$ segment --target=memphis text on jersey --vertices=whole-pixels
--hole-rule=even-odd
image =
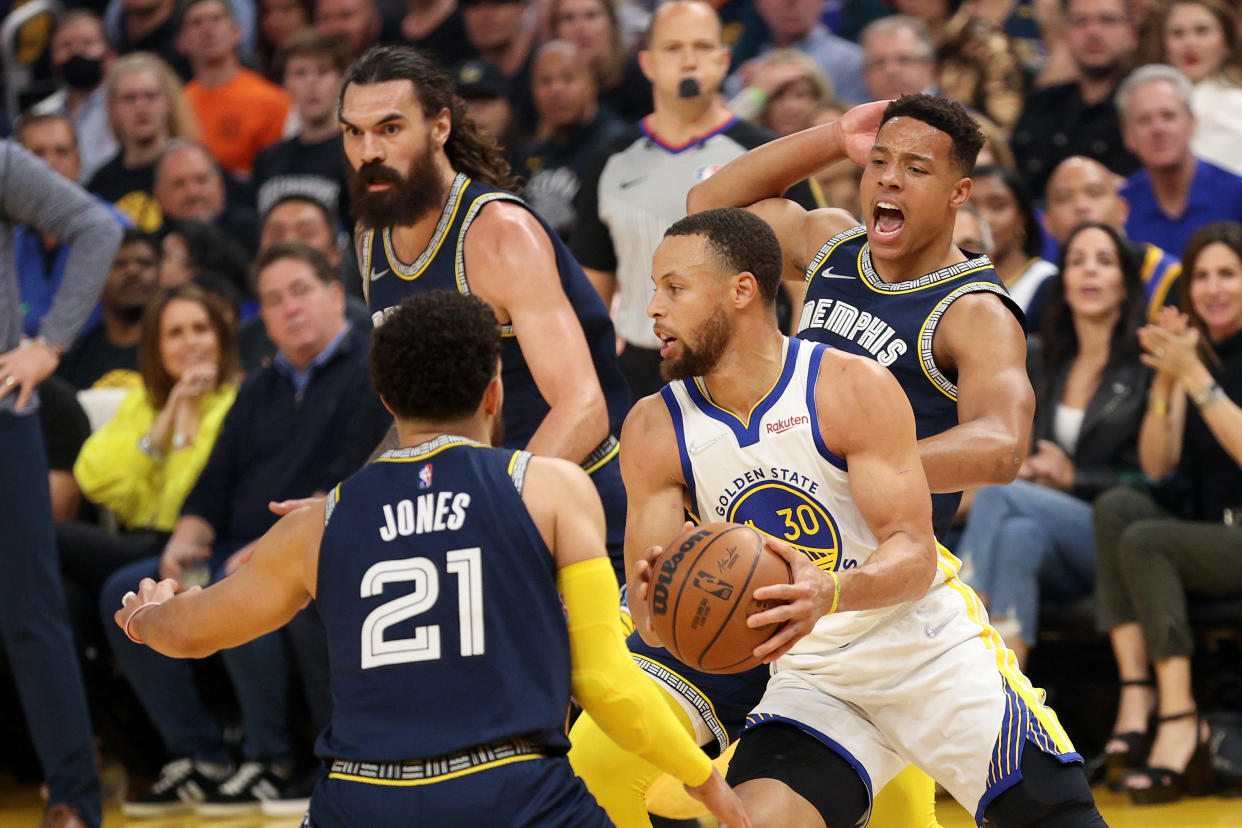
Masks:
[[[869,352],[875,360],[885,367],[889,367],[903,354],[909,351],[909,345],[902,339],[896,338],[894,328],[882,319],[867,311],[862,311],[841,299],[822,298],[805,302],[798,330],[805,330],[810,327],[822,328],[858,344]]]

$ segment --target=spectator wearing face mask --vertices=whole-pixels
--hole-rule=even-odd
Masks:
[[[87,9],[72,9],[61,18],[52,37],[50,58],[53,72],[63,81],[61,88],[34,106],[31,111],[37,115],[50,114],[61,115],[70,118],[79,141],[80,163],[79,183],[85,183],[91,175],[117,152],[118,145],[108,125],[106,93],[103,84],[104,75],[115,56],[99,16]]]

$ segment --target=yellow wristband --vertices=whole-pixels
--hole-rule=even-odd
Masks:
[[[1151,404],[1151,410],[1154,415],[1162,417],[1168,415],[1168,404],[1166,401],[1158,400],[1153,400]]]
[[[836,573],[828,570],[827,574],[833,579],[834,585],[834,596],[831,606],[826,614],[829,615],[835,613],[838,607],[841,593],[841,586],[839,578]]]

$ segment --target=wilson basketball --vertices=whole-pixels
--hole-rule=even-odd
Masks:
[[[656,561],[647,596],[653,626],[670,652],[679,660],[699,670],[712,673],[737,673],[760,664],[751,651],[778,630],[775,623],[754,630],[746,625],[747,618],[780,602],[754,600],[753,592],[761,586],[792,582],[790,571],[784,559],[766,548],[759,533],[747,526],[730,523],[713,523],[692,528],[671,542]]]

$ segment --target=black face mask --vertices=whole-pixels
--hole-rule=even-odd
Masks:
[[[102,60],[88,58],[78,55],[73,55],[61,66],[61,74],[66,84],[71,88],[79,90],[89,90],[95,88],[101,82],[103,75]]]

